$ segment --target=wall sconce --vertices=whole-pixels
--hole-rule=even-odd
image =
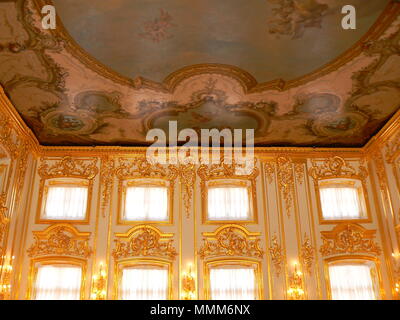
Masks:
[[[99,273],[94,275],[93,277],[92,294],[91,296],[93,300],[105,300],[107,295],[106,287],[107,281],[106,273],[104,269],[103,263],[100,263],[99,272]]]
[[[289,277],[289,290],[288,288],[287,293],[288,295],[290,300],[303,300],[304,298],[303,282],[302,277],[302,272],[297,269],[297,265],[295,262],[294,266],[294,270],[293,274]]]
[[[5,263],[1,266],[0,273],[0,300],[8,300],[10,299],[11,291],[11,279],[13,267],[12,268],[13,262],[13,261],[15,257],[13,256],[8,259],[8,264],[7,261],[7,257],[3,255],[2,260]]]
[[[196,287],[194,274],[192,272],[192,267],[193,266],[189,265],[189,271],[184,273],[182,279],[182,291],[183,289],[182,298],[184,300],[191,300],[195,299],[196,296],[195,291]]]

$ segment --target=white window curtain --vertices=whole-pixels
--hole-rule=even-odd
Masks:
[[[354,219],[361,218],[363,215],[362,209],[360,205],[360,201],[358,192],[357,188],[345,187],[324,187],[320,189],[322,211],[324,219],[330,220],[341,219]]]
[[[50,186],[48,190],[45,208],[43,218],[47,219],[64,220],[81,220],[85,219],[87,207],[88,189],[87,187],[70,187]]]
[[[329,274],[332,300],[375,300],[376,296],[371,275],[371,270],[369,265],[353,264],[355,265],[335,265],[329,266]]]
[[[216,187],[214,188],[209,188],[208,193],[208,218],[211,220],[246,220],[250,219],[248,189],[244,187]]]
[[[82,270],[80,267],[39,266],[35,286],[35,300],[80,300]]]
[[[257,296],[256,289],[255,270],[252,268],[210,268],[210,290],[212,300],[255,300]]]
[[[167,300],[168,296],[168,270],[164,269],[138,268],[125,268],[122,272],[122,278],[120,295],[122,300]]]
[[[168,187],[128,187],[126,190],[126,197],[124,214],[123,216],[124,220],[133,221],[139,221],[143,220],[148,221],[166,221],[168,218]]]

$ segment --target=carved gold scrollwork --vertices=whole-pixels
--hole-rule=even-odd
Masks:
[[[6,193],[2,193],[1,195],[0,193],[0,249],[2,246],[2,242],[4,238],[5,233],[9,222],[9,218],[7,217],[7,213],[8,209],[6,206],[6,201],[7,197]]]
[[[400,132],[398,132],[391,140],[386,146],[386,159],[388,163],[393,163],[394,161],[400,153]]]
[[[104,218],[105,216],[105,210],[109,203],[111,194],[113,187],[115,164],[114,159],[111,159],[107,156],[103,157],[102,156],[101,162],[100,177],[100,181],[102,190],[101,193],[101,204],[102,214]]]
[[[304,238],[304,239],[302,244],[300,256],[303,267],[307,274],[311,274],[312,268],[314,262],[315,252],[315,248],[312,246],[310,238],[305,233]]]
[[[238,164],[233,161],[230,163],[226,163],[226,161],[222,156],[220,162],[217,164],[213,164],[207,165],[203,164],[199,166],[197,172],[201,180],[201,189],[202,197],[206,197],[206,182],[210,180],[217,179],[235,179],[239,178],[243,180],[250,180],[253,191],[255,191],[255,180],[259,173],[258,169],[255,165],[250,172],[244,172],[244,165]],[[241,174],[246,173],[248,174]]]
[[[264,253],[260,246],[260,238],[259,240],[260,233],[252,233],[242,226],[230,224],[218,228],[215,232],[209,233],[203,233],[204,238],[203,243],[199,251],[199,255],[203,259],[214,256],[243,256],[261,258]]]
[[[381,250],[378,244],[374,241],[376,230],[368,230],[357,224],[338,224],[333,230],[321,232],[323,243],[320,249],[321,254],[324,256],[339,254],[365,253],[380,256]]]
[[[60,160],[55,161],[50,163],[51,159],[45,158],[41,158],[41,164],[38,170],[38,172],[42,179],[48,179],[62,177],[71,177],[82,178],[86,179],[91,180],[96,176],[98,172],[97,163],[97,159],[79,159],[73,158],[69,156],[65,156]]]
[[[278,184],[279,188],[283,195],[283,198],[285,202],[286,212],[289,218],[290,216],[290,211],[293,206],[294,192],[294,180],[293,165],[291,159],[284,157],[277,157],[277,172]]]
[[[152,163],[148,161],[145,157],[135,157],[131,158],[118,158],[118,165],[116,168],[115,173],[118,178],[122,180],[124,179],[137,178],[149,178],[164,179],[168,180],[173,184],[175,180],[178,175],[178,171],[175,165],[162,165],[158,163]]]
[[[275,174],[275,163],[271,161],[266,161],[268,162],[264,162],[264,170],[269,183],[271,184],[273,181]]]
[[[18,144],[17,142],[13,140],[12,133],[12,122],[9,118],[2,114],[0,114],[0,144],[3,145],[12,158],[14,159],[18,157]]]
[[[272,264],[274,265],[276,276],[279,277],[281,273],[285,257],[283,253],[283,250],[281,246],[278,242],[278,239],[276,234],[275,233],[272,237],[271,246],[269,247],[269,251],[271,256]]]
[[[341,178],[339,177],[347,178],[356,179],[364,181],[368,177],[368,173],[367,169],[363,166],[359,167],[358,171],[352,166],[339,156],[336,156],[331,158],[324,160],[322,164],[315,160],[312,160],[312,167],[309,171],[309,175],[315,180],[334,178]]]
[[[116,259],[131,257],[150,256],[166,258],[173,260],[176,257],[177,253],[173,245],[173,234],[169,233],[163,233],[153,226],[144,225],[140,225],[134,227],[124,234],[116,234],[115,247],[113,251],[113,257]]]
[[[49,227],[43,231],[33,231],[35,242],[27,251],[29,257],[34,257],[48,255],[63,255],[89,258],[92,253],[92,251],[88,244],[90,235],[90,233],[84,232],[80,232],[72,226],[68,224],[57,224]]]
[[[185,206],[186,217],[189,218],[192,198],[193,194],[193,190],[195,182],[196,176],[195,166],[192,164],[180,164],[178,168],[179,176],[181,185],[183,186],[183,193],[182,193],[184,208]]]

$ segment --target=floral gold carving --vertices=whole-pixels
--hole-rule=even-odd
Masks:
[[[188,163],[190,164],[180,164],[178,168],[179,176],[181,185],[183,186],[183,190],[182,194],[184,206],[185,207],[186,217],[189,218],[192,198],[193,194],[193,190],[196,177],[196,173],[194,164]]]
[[[294,163],[294,172],[296,180],[301,186],[304,181],[304,164],[302,163]]]
[[[13,133],[12,127],[12,123],[11,119],[7,117],[2,114],[0,114],[0,144],[3,145],[8,152],[12,158],[17,158],[18,154],[18,143],[14,141],[12,133]]]
[[[312,246],[310,238],[305,234],[301,249],[300,257],[304,270],[309,274],[311,274],[313,264],[315,255],[315,248]]]
[[[291,159],[282,156],[277,158],[277,172],[278,184],[279,188],[283,195],[283,198],[285,202],[286,212],[289,218],[290,216],[290,211],[293,206],[294,192],[294,180],[293,167]]]
[[[69,156],[64,156],[61,160],[57,160],[53,162],[49,161],[51,159],[41,158],[41,165],[38,170],[40,176],[44,179],[56,178],[61,177],[70,177],[83,178],[91,180],[96,176],[98,172],[97,163],[97,159],[79,159],[73,158]]]
[[[364,181],[368,175],[367,169],[363,166],[359,166],[359,169],[357,170],[342,158],[337,156],[324,160],[322,164],[319,164],[317,160],[312,160],[312,167],[309,171],[309,175],[315,180],[334,178],[341,178],[339,177],[357,179]]]
[[[116,259],[139,256],[154,256],[163,258],[167,258],[172,260],[176,258],[177,253],[173,245],[173,234],[168,234],[160,232],[158,229],[152,226],[140,225],[132,228],[131,230],[124,234],[116,234],[115,247],[113,251],[113,257]]]
[[[243,227],[238,225],[229,224],[221,227],[212,233],[203,233],[204,238],[203,243],[199,251],[199,254],[202,259],[215,256],[243,256],[261,258],[264,253],[260,246],[259,233],[252,233]]]
[[[276,276],[279,277],[281,273],[285,257],[283,253],[283,250],[281,246],[278,242],[278,239],[276,234],[275,233],[272,237],[271,246],[270,245],[269,250],[271,257],[271,259],[275,269]]]
[[[105,216],[105,212],[106,208],[108,205],[110,200],[110,196],[112,191],[114,178],[114,174],[115,164],[114,159],[110,159],[107,155],[101,159],[100,176],[100,181],[102,189],[101,194],[101,204],[102,214],[104,218]]]
[[[43,231],[33,231],[35,242],[27,251],[29,257],[43,256],[48,255],[61,255],[74,256],[86,258],[89,258],[92,253],[92,251],[88,244],[90,235],[90,233],[82,233],[69,224],[57,224],[49,227]]]
[[[400,132],[396,133],[389,143],[387,143],[386,148],[386,159],[388,163],[393,163],[394,161],[400,153]]]
[[[275,174],[275,163],[271,161],[268,161],[264,163],[264,170],[269,183],[271,184],[273,181]]]
[[[7,213],[8,209],[6,206],[6,201],[7,197],[6,193],[2,193],[1,195],[0,193],[0,248],[2,248],[2,244],[9,220],[8,216],[7,218]]]
[[[363,253],[375,255],[380,255],[381,251],[380,247],[374,240],[376,230],[368,230],[357,224],[339,224],[331,231],[325,231],[321,232],[323,243],[320,249],[321,254],[324,256],[339,254],[344,254]]]

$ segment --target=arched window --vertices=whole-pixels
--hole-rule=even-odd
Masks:
[[[203,204],[207,207],[205,221],[208,222],[218,222],[241,221],[256,221],[255,206],[255,201],[250,182],[235,180],[214,180],[207,183],[206,200]]]
[[[49,179],[43,182],[44,184],[42,189],[43,195],[40,199],[41,205],[39,218],[40,222],[63,221],[75,221],[77,222],[88,221],[90,197],[91,191],[90,184],[86,179],[68,178],[57,178],[55,179]]]
[[[28,294],[28,298],[34,300],[79,300],[84,298],[84,283],[86,266],[83,260],[71,258],[66,259],[60,258],[50,258],[46,259],[41,259],[32,262],[32,270],[33,274],[31,275],[32,283]]]
[[[205,277],[206,285],[206,295],[207,299],[216,300],[254,300],[261,299],[261,293],[260,266],[258,262],[248,261],[229,261],[226,260],[222,261],[207,262],[206,266],[206,273]]]
[[[340,178],[342,179],[327,179],[318,181],[318,190],[317,197],[319,201],[320,219],[324,222],[332,222],[343,220],[363,220],[365,221],[369,219],[369,213],[365,195],[366,195],[365,188],[362,182],[358,180]]]
[[[129,261],[125,262],[119,263],[118,268],[118,273],[117,278],[119,282],[117,296],[121,300],[166,300],[171,298],[171,266],[168,262],[154,261]]]
[[[172,196],[173,198],[172,188],[170,182],[159,179],[136,179],[134,180],[126,180],[121,183],[121,196],[119,204],[119,222],[123,224],[128,223],[149,222],[166,223],[171,222],[172,216]]]
[[[350,259],[337,260],[330,262],[327,264],[329,296],[332,300],[374,300],[379,299],[379,277],[377,272],[375,263],[373,261],[353,258],[348,258]]]

